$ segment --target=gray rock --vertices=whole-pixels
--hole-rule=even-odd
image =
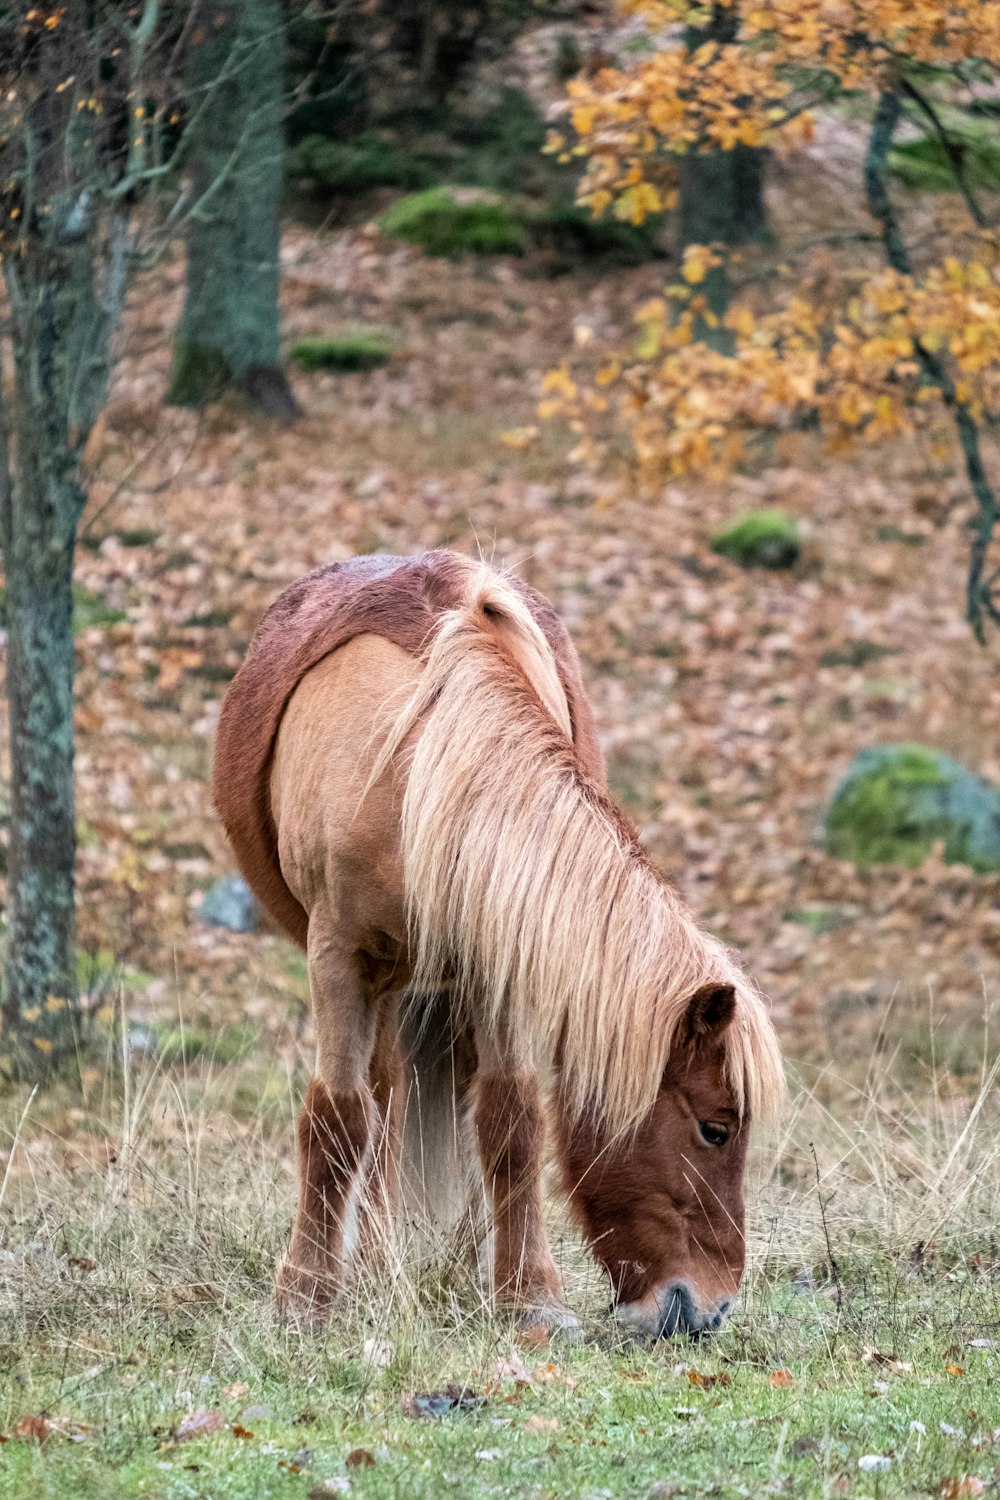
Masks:
[[[849,859],[860,865],[887,863],[918,867],[938,843],[943,846],[943,859],[984,873],[1000,870],[1000,791],[950,757],[924,745],[888,745],[859,752],[834,795],[825,823],[826,850],[835,857]]]
[[[256,930],[260,911],[259,903],[245,881],[240,876],[227,876],[216,880],[206,893],[198,912],[199,919],[204,923],[242,933],[249,933]]]

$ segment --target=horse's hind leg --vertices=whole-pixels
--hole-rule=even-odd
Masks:
[[[378,1024],[377,1036],[370,1067],[369,1079],[378,1117],[377,1132],[364,1187],[359,1202],[356,1262],[368,1273],[375,1271],[384,1263],[389,1249],[398,1205],[398,1189],[404,1106],[405,1069],[400,1040],[397,1000],[393,995],[384,1001]]]
[[[564,1305],[561,1280],[549,1246],[543,1220],[541,1185],[544,1137],[544,1121],[537,1076],[530,1070],[505,1065],[502,1058],[480,1044],[480,1068],[475,1081],[475,1122],[483,1174],[491,1210],[493,1231],[492,1250],[494,1287],[498,1303],[516,1312],[522,1324],[569,1328],[577,1327],[577,1320]]]
[[[299,1202],[289,1248],[276,1276],[276,1295],[280,1311],[295,1316],[318,1316],[327,1311],[343,1281],[345,1245],[361,1177],[367,1166],[377,1126],[377,1109],[367,1077],[375,1041],[378,1006],[365,981],[357,955],[344,953],[330,935],[331,927],[314,912],[311,917],[308,944],[309,975],[316,1021],[318,1048],[317,1075],[310,1084],[298,1123]]]

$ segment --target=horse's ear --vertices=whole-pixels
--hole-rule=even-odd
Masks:
[[[685,1019],[685,1027],[690,1041],[694,1044],[718,1039],[730,1024],[735,1013],[736,999],[734,985],[726,983],[704,985],[694,994],[688,1004]]]

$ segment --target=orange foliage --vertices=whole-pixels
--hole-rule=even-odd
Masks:
[[[747,433],[819,419],[837,443],[859,436],[869,441],[909,432],[946,408],[956,420],[980,511],[980,554],[973,580],[978,589],[986,544],[1000,513],[983,473],[972,423],[997,410],[1000,397],[1000,239],[977,224],[961,258],[948,237],[913,271],[884,182],[888,151],[904,97],[936,125],[934,106],[917,89],[927,67],[947,68],[964,82],[1000,66],[1000,7],[995,0],[727,0],[701,6],[686,0],[629,0],[624,9],[642,15],[649,27],[648,48],[628,64],[570,82],[567,110],[576,140],[554,135],[548,148],[586,158],[581,196],[593,209],[636,222],[677,200],[677,157],[746,145],[794,144],[811,130],[810,108],[845,91],[864,92],[878,99],[865,175],[857,190],[877,219],[888,269],[866,277],[855,271],[841,278],[835,297],[816,298],[807,286],[778,288],[770,310],[759,316],[737,301],[720,322],[700,286],[721,257],[716,247],[688,246],[679,282],[636,312],[640,333],[631,351],[616,351],[589,383],[559,370],[548,376],[539,415],[566,418],[579,438],[576,458],[594,462],[605,456],[614,432],[627,431],[641,478],[655,481],[692,472],[725,471],[739,461]],[[970,595],[970,616],[976,624],[983,602],[999,622],[992,595]],[[720,330],[710,346],[701,339],[712,328]]]

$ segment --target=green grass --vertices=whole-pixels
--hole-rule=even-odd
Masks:
[[[205,1057],[179,1068],[144,1059],[129,1074],[89,1078],[87,1102],[56,1094],[31,1101],[0,1203],[0,1434],[0,1496],[69,1497],[305,1497],[328,1481],[347,1482],[354,1497],[643,1497],[649,1494],[730,1497],[783,1493],[802,1497],[939,1495],[942,1479],[991,1476],[1000,1458],[992,1431],[1000,1422],[1000,1259],[995,1234],[1000,1181],[995,1133],[996,1076],[985,1078],[978,1111],[933,1088],[916,1100],[890,1094],[887,1076],[872,1077],[869,1093],[823,1105],[831,1083],[798,1094],[784,1135],[753,1164],[751,1264],[740,1305],[726,1331],[712,1342],[627,1343],[607,1316],[603,1282],[557,1213],[552,1224],[570,1299],[585,1320],[580,1342],[529,1348],[488,1304],[471,1269],[402,1260],[375,1283],[354,1287],[331,1327],[315,1335],[277,1325],[269,1303],[272,1264],[283,1243],[293,1203],[292,1110],[301,1086],[287,1044],[269,1045],[221,1070]],[[405,1398],[451,1385],[474,1393],[477,1403],[425,1420],[406,1415]],[[0,1178],[26,1102],[21,1093],[0,1100]],[[178,1424],[205,1407],[219,1430],[178,1443]],[[41,1414],[52,1430],[43,1444],[16,1433]],[[827,1231],[844,1294],[840,1306],[832,1294]],[[810,1142],[818,1148],[822,1198],[817,1196]],[[884,1471],[858,1468],[866,1456],[890,1460]]]

